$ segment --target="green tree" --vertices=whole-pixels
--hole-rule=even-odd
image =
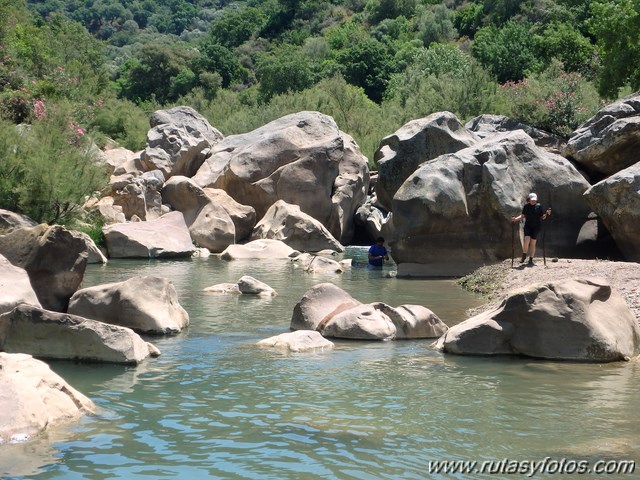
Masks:
[[[590,30],[595,37],[601,54],[603,63],[599,80],[599,89],[601,94],[615,98],[620,87],[628,84],[635,90],[640,89],[640,3],[636,0],[595,0],[591,3],[592,17],[588,23]]]
[[[176,91],[176,77],[182,72],[189,68],[192,54],[186,50],[164,45],[147,44],[143,46],[138,55],[123,66],[118,82],[121,95],[133,101],[144,101],[154,97],[162,103],[174,100],[183,92]]]
[[[491,26],[480,29],[476,34],[472,49],[473,54],[485,68],[491,69],[499,81],[518,80],[524,78],[527,72],[537,70],[541,62],[537,55],[538,49],[536,39],[532,33],[532,26],[526,22],[509,21],[501,29]]]
[[[260,94],[262,101],[268,101],[275,95],[291,91],[294,92],[303,90],[311,86],[314,80],[312,71],[309,60],[302,52],[302,48],[284,44],[274,50],[270,53],[262,55],[258,60],[256,68],[256,73],[260,82],[259,87]]]
[[[588,73],[594,58],[595,52],[595,46],[573,26],[565,23],[553,23],[546,26],[543,32],[539,37],[540,57],[544,59],[545,63],[549,64],[553,58],[561,61],[568,72],[576,72]]]
[[[342,74],[347,81],[353,85],[362,87],[369,98],[376,102],[381,101],[391,76],[396,70],[393,58],[385,45],[375,39],[369,38],[348,47],[337,54],[336,60]]]

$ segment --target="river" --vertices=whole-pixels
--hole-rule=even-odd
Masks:
[[[83,286],[122,280],[136,274],[168,277],[176,286],[181,304],[190,313],[190,327],[175,337],[150,337],[163,354],[136,367],[51,361],[52,368],[96,403],[99,413],[25,443],[0,446],[0,475],[39,479],[325,479],[473,478],[477,475],[428,475],[430,460],[558,460],[589,461],[630,459],[640,461],[640,422],[638,415],[640,369],[636,362],[598,365],[536,361],[518,358],[488,358],[445,356],[429,348],[431,340],[386,342],[337,342],[334,351],[320,354],[284,354],[255,347],[254,342],[288,330],[292,309],[309,287],[330,280],[363,302],[382,301],[393,306],[409,303],[426,305],[450,325],[463,320],[465,310],[481,302],[449,280],[402,279],[386,277],[392,266],[382,272],[363,269],[367,250],[350,246],[345,255],[357,261],[353,269],[341,275],[321,276],[299,271],[283,260],[225,262],[216,258],[173,261],[112,261],[106,266],[89,266]],[[209,285],[234,281],[247,273],[277,289],[279,296],[267,299],[244,296],[221,296],[202,292]]]

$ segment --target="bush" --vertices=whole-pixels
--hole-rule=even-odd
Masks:
[[[70,116],[68,107],[67,106],[50,107],[47,117],[36,121],[29,127],[23,126],[17,127],[7,122],[0,123],[0,170],[2,174],[0,185],[0,207],[26,214],[37,221],[51,223],[66,223],[74,218],[86,196],[105,185],[107,181],[105,170],[95,163],[91,141],[87,137],[83,128],[77,125]]]
[[[149,129],[148,115],[142,109],[132,102],[127,100],[108,97],[104,100],[99,100],[95,106],[92,120],[90,122],[90,127],[114,140],[124,147],[131,150],[136,151],[143,148],[146,143],[146,136]]]

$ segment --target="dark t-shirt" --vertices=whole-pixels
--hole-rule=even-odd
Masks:
[[[542,216],[544,215],[544,211],[542,206],[540,203],[536,203],[536,205],[532,205],[528,203],[523,206],[522,213],[525,218],[525,225],[532,227],[537,227],[541,226]]]
[[[387,255],[387,250],[384,246],[380,246],[374,243],[370,248],[368,253],[374,257],[383,256]],[[369,259],[369,265],[381,267],[383,266],[383,259]]]

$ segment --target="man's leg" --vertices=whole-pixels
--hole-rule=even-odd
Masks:
[[[531,238],[530,236],[526,236],[524,237],[523,250],[522,256],[520,262],[522,264],[525,260],[530,247],[530,242]]]

